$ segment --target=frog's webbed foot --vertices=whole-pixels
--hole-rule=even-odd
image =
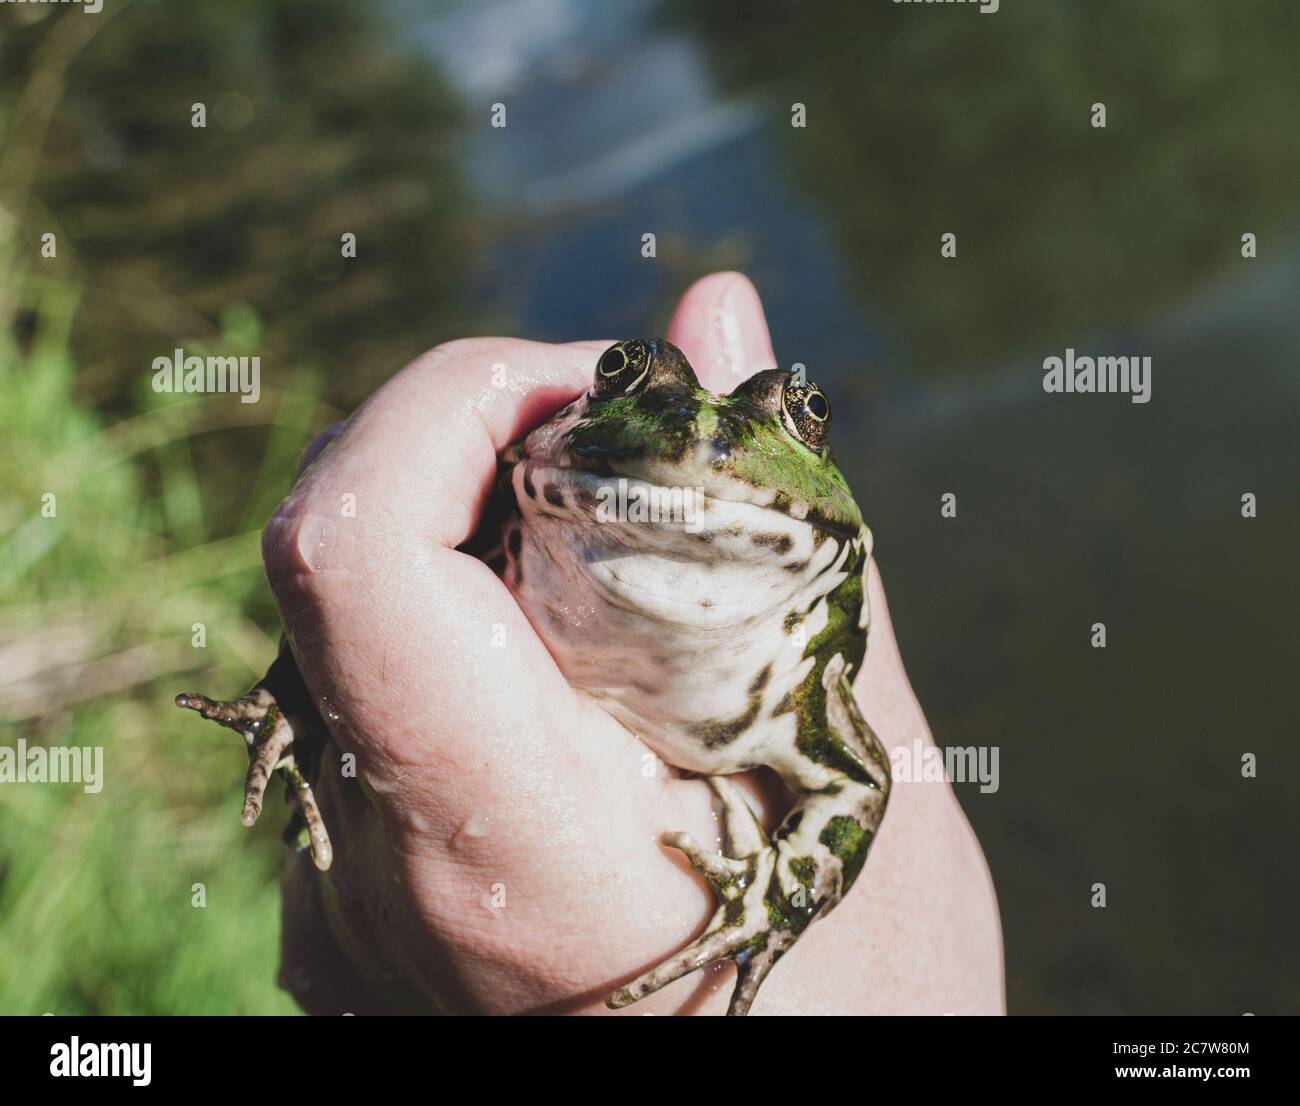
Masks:
[[[277,676],[284,680],[287,666],[300,684],[301,680],[286,648],[261,683],[240,698],[223,701],[192,693],[182,693],[174,700],[178,707],[194,710],[202,716],[242,734],[248,747],[249,765],[245,778],[241,823],[251,828],[261,815],[267,785],[274,771],[283,771],[295,814],[286,832],[286,841],[306,828],[313,860],[318,868],[325,871],[332,864],[332,845],[316,800],[299,760],[312,754],[311,744],[322,734],[295,730],[312,731],[309,720],[292,724],[270,686]],[[324,729],[313,709],[310,713]]]
[[[763,980],[779,958],[796,940],[801,930],[774,926],[768,902],[778,855],[735,785],[723,778],[712,777],[708,780],[723,805],[727,856],[705,850],[687,833],[664,833],[660,843],[680,850],[716,891],[721,902],[702,937],[607,997],[610,1008],[623,1008],[695,970],[727,958],[737,964],[738,976],[728,1011],[728,1016],[746,1015]]]

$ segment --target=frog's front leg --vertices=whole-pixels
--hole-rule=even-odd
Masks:
[[[327,737],[323,721],[312,703],[290,649],[282,643],[281,652],[261,681],[245,695],[233,700],[216,700],[190,692],[177,695],[175,704],[240,733],[245,739],[249,757],[241,822],[250,828],[260,817],[266,786],[275,770],[283,772],[296,810],[285,837],[296,836],[299,829],[306,828],[313,860],[318,868],[326,871],[332,864],[332,845],[309,781]]]
[[[816,916],[837,904],[861,872],[886,806],[891,781],[884,749],[859,712],[841,656],[836,656],[823,668],[821,681],[826,692],[824,741],[813,742],[786,761],[772,765],[804,796],[784,821],[771,845],[735,785],[717,776],[709,780],[724,805],[727,855],[705,851],[686,833],[665,834],[661,841],[682,851],[719,894],[720,904],[702,937],[607,998],[608,1006],[622,1008],[697,969],[726,958],[736,962],[738,975],[727,1015],[746,1015],[766,975]]]

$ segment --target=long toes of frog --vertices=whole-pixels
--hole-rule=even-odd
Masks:
[[[245,778],[244,801],[240,818],[243,825],[251,827],[261,815],[266,787],[275,770],[286,765],[293,742],[292,728],[278,707],[275,698],[264,688],[260,687],[244,696],[233,700],[223,701],[192,693],[181,693],[175,700],[177,707],[194,710],[204,717],[242,734],[248,747],[249,765]]]
[[[794,942],[796,935],[780,930],[768,930],[761,945],[752,944],[735,957],[738,973],[738,978],[729,1004],[728,1016],[743,1016],[747,1014],[760,986],[776,962]]]
[[[319,869],[326,870],[332,865],[333,853],[331,842],[311,787],[293,754],[295,739],[293,726],[280,708],[274,695],[264,686],[259,686],[238,699],[223,701],[192,693],[182,693],[174,699],[178,707],[192,710],[241,734],[247,746],[249,764],[244,783],[244,798],[240,819],[247,828],[253,826],[261,815],[266,789],[272,775],[278,770],[285,772],[296,814],[286,833],[295,842],[305,827],[313,861]]]
[[[268,696],[266,702],[260,694],[254,693],[232,700],[216,700],[194,693],[181,693],[175,697],[175,705],[180,708],[194,710],[205,718],[242,733],[247,737],[256,733],[274,703]]]
[[[701,937],[605,999],[607,1006],[615,1009],[625,1007],[694,971],[721,960],[743,958],[747,951],[765,946],[770,925],[764,896],[775,864],[775,853],[770,847],[744,862],[703,852],[687,834],[665,835],[664,842],[684,851],[704,876],[714,882],[723,901]],[[721,879],[721,884],[714,880],[715,874]]]
[[[697,872],[705,878],[725,897],[733,897],[727,894],[753,866],[753,862],[729,857],[702,849],[689,833],[675,832],[661,835],[660,844],[677,849],[685,855]]]
[[[712,928],[700,938],[654,968],[638,977],[630,983],[607,996],[606,1005],[614,1009],[623,1008],[693,971],[734,955],[739,952],[746,939],[740,931],[733,928]]]
[[[296,763],[290,758],[287,768],[291,790],[294,796],[296,817],[306,829],[312,858],[317,868],[322,871],[328,870],[332,864],[333,853],[331,841],[312,789]]]
[[[249,765],[245,779],[245,799],[241,817],[243,824],[251,827],[257,820],[261,812],[265,791],[271,776],[278,767],[288,767],[289,755],[293,742],[293,732],[286,719],[277,709],[267,714],[264,725],[249,745]]]

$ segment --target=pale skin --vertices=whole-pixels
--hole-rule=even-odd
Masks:
[[[442,1010],[471,1013],[608,1013],[603,996],[698,936],[716,906],[710,889],[658,835],[684,829],[706,844],[718,839],[711,791],[703,780],[648,774],[645,746],[567,683],[504,585],[480,562],[454,549],[474,532],[494,479],[497,452],[589,386],[595,361],[609,340],[551,345],[502,338],[459,341],[433,350],[386,383],[341,430],[323,435],[307,452],[308,468],[263,534],[268,575],[304,676],[332,731],[315,791],[336,848],[332,869],[321,875],[301,853],[285,867],[282,982],[310,1013]],[[859,881],[835,911],[813,924],[762,985],[751,1014],[998,1014],[1004,1012],[1001,934],[993,887],[978,843],[947,784],[895,781],[886,818]],[[742,275],[721,272],[697,282],[681,299],[665,337],[682,348],[707,387],[720,392],[776,362],[758,294]],[[867,719],[888,749],[932,740],[900,658],[874,561],[869,582],[872,618],[866,661],[854,688]],[[677,981],[620,1014],[723,1014],[735,969],[725,963]],[[779,822],[788,798],[761,776],[739,780],[769,828]],[[877,554],[889,565],[888,534],[876,531]],[[355,756],[355,779],[343,770],[345,753]],[[355,496],[355,518],[344,512],[345,496]]]

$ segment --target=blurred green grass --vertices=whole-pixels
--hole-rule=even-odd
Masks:
[[[246,758],[240,739],[173,707],[181,689],[228,697],[248,689],[275,656],[278,617],[261,569],[258,530],[289,487],[302,444],[409,359],[455,330],[483,330],[458,304],[482,241],[458,173],[457,106],[437,71],[382,12],[342,0],[236,0],[217,6],[122,0],[92,20],[33,5],[0,7],[0,542],[0,743],[104,747],[104,790],[87,795],[78,784],[0,784],[0,1014],[263,1014],[297,1010],[277,985],[282,808],[276,791],[252,832],[238,823]],[[182,346],[186,354],[262,357],[261,401],[242,405],[238,395],[158,395],[151,390],[152,359]],[[351,268],[338,256],[341,233],[356,233],[369,265]],[[190,127],[192,102],[209,105],[207,128]],[[196,622],[206,626],[206,646],[191,644]],[[45,495],[56,497],[53,518],[41,514]],[[52,232],[58,256],[41,252]],[[192,905],[202,883],[207,905]]]
[[[265,439],[261,470],[249,492],[249,514],[260,517],[287,488],[296,455],[311,425],[331,417],[316,402],[309,373],[254,405],[240,405],[236,395],[176,399],[140,388],[135,416],[109,426],[74,399],[75,368],[68,337],[78,292],[62,281],[33,277],[7,289],[27,325],[0,333],[0,432],[5,439],[0,483],[0,741],[104,748],[104,784],[96,795],[73,783],[11,783],[0,787],[0,1013],[72,1014],[285,1013],[296,1007],[275,985],[279,934],[277,871],[283,857],[277,803],[251,835],[238,822],[245,755],[237,737],[203,724],[170,705],[176,691],[193,686],[226,695],[248,687],[274,656],[275,642],[260,626],[268,605],[255,528],[217,540],[207,530],[191,445],[195,438],[233,424],[253,426]],[[227,328],[222,344],[235,349],[253,339]],[[206,625],[206,647],[192,645],[194,623]],[[55,516],[41,514],[45,495],[54,495]],[[193,905],[201,883],[207,903]]]

